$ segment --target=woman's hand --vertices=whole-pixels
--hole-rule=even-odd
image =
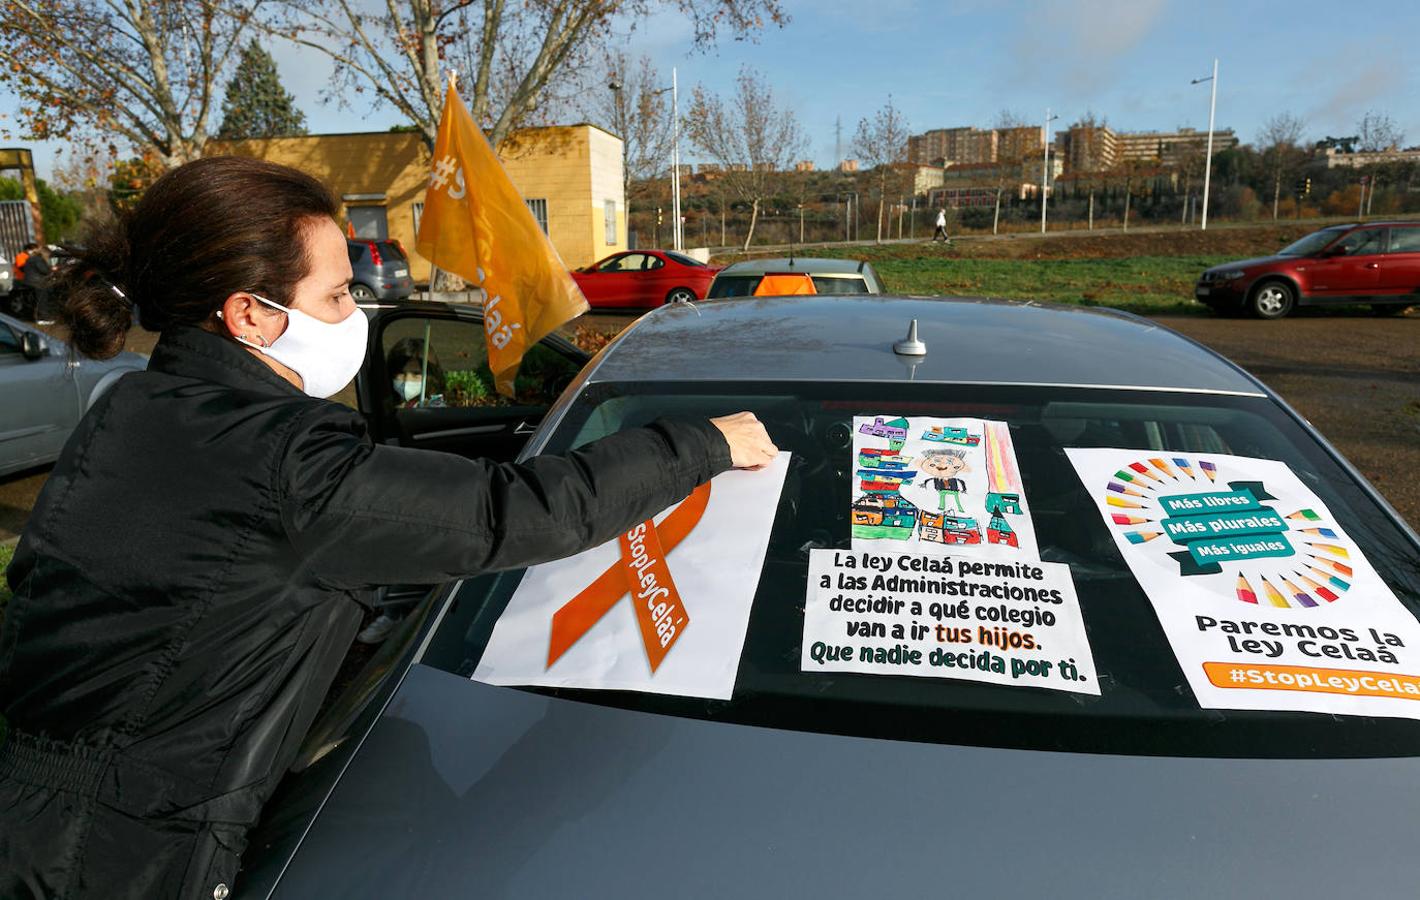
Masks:
[[[743,469],[759,469],[773,460],[778,450],[760,421],[751,412],[741,412],[732,415],[714,418],[709,421],[721,431],[729,445],[733,467]]]

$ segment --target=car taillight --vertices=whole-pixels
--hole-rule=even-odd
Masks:
[[[382,262],[382,258],[377,246],[376,242],[370,241],[371,242],[366,242],[370,252],[372,264],[378,267]]]

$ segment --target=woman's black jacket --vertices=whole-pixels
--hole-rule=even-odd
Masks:
[[[14,592],[0,634],[0,710],[9,724],[9,738],[0,749],[0,897],[209,898],[234,877],[247,830],[291,761],[361,620],[361,592],[381,584],[424,584],[566,556],[602,542],[677,501],[731,463],[725,439],[707,421],[660,422],[603,439],[566,455],[507,465],[371,443],[360,414],[336,403],[308,398],[240,346],[205,331],[185,327],[163,333],[146,372],[124,376],[84,417],[47,481],[7,574]]]

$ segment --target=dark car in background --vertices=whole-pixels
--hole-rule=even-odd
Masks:
[[[1267,387],[1219,356],[1155,323],[1116,312],[989,301],[952,302],[835,296],[675,304],[641,318],[589,364],[554,404],[523,453],[558,452],[658,417],[752,410],[791,459],[775,510],[731,698],[719,701],[631,691],[498,687],[471,679],[524,570],[480,574],[437,587],[312,728],[301,757],[250,837],[235,900],[422,897],[645,898],[944,896],[991,897],[1408,896],[1420,874],[1411,831],[1420,803],[1406,787],[1420,777],[1420,721],[1298,712],[1203,709],[1194,701],[1151,607],[1099,517],[1080,514],[1093,503],[1062,448],[1140,446],[1171,452],[1235,452],[1286,461],[1333,510],[1345,510],[1352,532],[1411,612],[1420,609],[1419,542],[1363,479]],[[1009,423],[1044,559],[1070,565],[1103,690],[1094,697],[957,680],[841,673],[827,679],[799,669],[810,549],[850,547],[852,417],[889,411],[942,416],[990,415]],[[401,305],[393,321],[375,320],[361,406],[391,406],[378,348],[430,335],[444,367],[474,366],[482,329]],[[409,411],[443,418],[379,433],[378,440],[478,454],[495,409],[452,407]],[[916,319],[926,355],[904,358],[892,349]],[[551,351],[544,373],[566,374]]]
[[[1220,313],[1246,312],[1261,319],[1276,319],[1288,315],[1299,306],[1370,303],[1377,314],[1398,314],[1420,300],[1420,221],[1335,225],[1309,234],[1271,256],[1228,263],[1205,270],[1195,286],[1195,298]]]
[[[766,277],[787,276],[781,283],[792,284],[795,276],[802,276],[809,281],[798,294],[858,295],[883,293],[883,283],[869,262],[856,260],[817,258],[776,258],[747,260],[727,266],[716,277],[707,299],[713,299],[783,293],[779,290],[766,292],[758,290]]]
[[[712,280],[722,267],[707,265],[685,254],[672,251],[635,250],[610,256],[591,265],[571,271],[572,276],[593,308],[621,308],[652,309],[667,303],[691,301],[703,299]]]
[[[380,301],[395,301],[405,299],[413,293],[414,285],[410,272],[408,257],[398,240],[347,239],[348,252],[353,271],[353,281],[349,290],[358,304]]]

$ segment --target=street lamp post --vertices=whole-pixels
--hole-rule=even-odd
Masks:
[[[1041,197],[1041,234],[1046,233],[1047,196],[1049,173],[1050,122],[1059,117],[1052,115],[1048,107],[1045,115]]]
[[[1206,230],[1207,224],[1214,126],[1215,118],[1218,60],[1215,58],[1211,77],[1192,79],[1192,85],[1211,81],[1211,93],[1207,145],[1205,163],[1205,179],[1200,230]]]
[[[659,96],[669,91],[672,95],[673,133],[672,156],[673,181],[672,190],[672,209],[673,217],[672,240],[674,250],[683,252],[683,231],[681,213],[680,162],[679,146],[680,126],[678,110],[678,92],[677,69],[672,67],[672,86],[649,92],[654,96]],[[623,89],[622,83],[614,79],[608,83],[609,90],[620,93]]]

